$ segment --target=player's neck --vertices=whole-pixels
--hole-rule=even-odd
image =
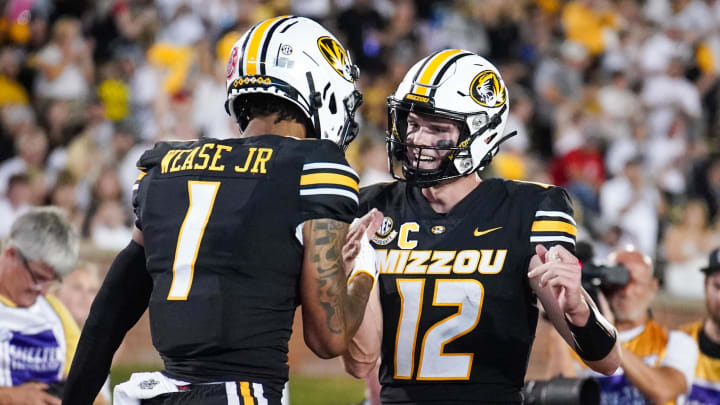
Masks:
[[[298,138],[306,138],[306,127],[298,122],[289,120],[284,120],[277,122],[277,114],[273,114],[265,117],[251,119],[242,135],[244,137],[249,137],[268,134],[272,134]]]
[[[706,336],[715,343],[720,344],[720,325],[711,319],[708,318],[705,322],[703,328]]]
[[[441,183],[435,186],[424,188],[421,190],[423,195],[433,210],[438,213],[447,213],[479,185],[483,181],[476,175],[469,175]]]

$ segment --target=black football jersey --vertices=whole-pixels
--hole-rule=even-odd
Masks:
[[[522,387],[538,317],[537,300],[527,277],[529,262],[537,242],[549,247],[559,243],[574,253],[576,229],[568,196],[562,188],[540,184],[490,179],[483,182],[447,214],[439,214],[433,211],[418,189],[400,182],[371,186],[361,190],[360,209],[362,214],[376,207],[384,213],[383,223],[371,241],[375,249],[380,272],[380,293],[383,316],[382,364],[380,371],[383,403],[457,401],[471,403],[520,403]]]
[[[162,356],[167,374],[175,378],[193,382],[252,380],[275,385],[279,390],[287,379],[287,351],[295,308],[299,302],[298,290],[303,254],[301,225],[308,219],[327,218],[350,222],[356,215],[358,204],[358,178],[337,146],[329,141],[295,139],[273,135],[264,135],[242,139],[221,140],[205,139],[194,142],[162,142],[143,154],[137,163],[142,172],[135,185],[134,207],[137,227],[142,230],[148,270],[154,282],[149,308],[153,344]]]

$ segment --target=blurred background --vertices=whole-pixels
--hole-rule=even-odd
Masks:
[[[131,187],[137,175],[135,163],[141,152],[159,140],[238,137],[237,127],[224,112],[226,63],[230,49],[241,33],[260,20],[287,13],[313,17],[339,36],[362,71],[359,83],[366,101],[361,110],[361,134],[347,153],[365,185],[388,179],[384,137],[386,122],[385,100],[414,61],[445,47],[463,48],[481,54],[498,66],[510,93],[511,109],[507,131],[519,131],[508,143],[483,175],[564,185],[574,197],[580,239],[593,243],[597,260],[629,242],[654,258],[664,288],[654,305],[656,317],[671,327],[703,315],[703,278],[698,269],[706,264],[709,251],[720,245],[720,85],[720,0],[264,0],[0,0],[0,238],[5,237],[14,218],[30,206],[52,204],[63,207],[84,237],[82,260],[98,268],[97,285],[115,254],[130,238],[132,222]],[[296,330],[291,351],[291,395],[302,404],[303,389],[326,393],[328,385],[338,385],[353,401],[362,398],[362,383],[345,379],[339,362],[318,360],[306,350]],[[158,367],[158,358],[150,344],[145,319],[132,332],[116,357],[117,370]],[[528,376],[542,376],[542,362],[533,362]],[[320,389],[313,377],[331,378]],[[543,358],[542,331],[535,348]],[[97,286],[82,291],[91,298]],[[331,394],[332,403],[348,403]]]

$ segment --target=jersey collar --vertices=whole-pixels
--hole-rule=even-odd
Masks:
[[[421,188],[410,186],[405,183],[407,198],[411,207],[416,214],[422,218],[437,219],[446,219],[450,218],[457,219],[472,215],[475,218],[486,216],[491,217],[497,209],[507,197],[507,193],[503,185],[503,179],[488,179],[482,181],[480,184],[454,207],[449,212],[444,214],[435,212],[422,194]],[[484,213],[484,215],[478,215],[479,212]]]

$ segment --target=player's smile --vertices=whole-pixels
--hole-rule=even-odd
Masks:
[[[440,151],[433,149],[423,148],[422,145],[419,147],[408,147],[407,157],[408,155],[408,162],[412,167],[416,167],[422,170],[430,170],[438,168],[442,159],[448,154],[447,151]]]
[[[442,161],[450,152],[448,149],[433,149],[436,148],[450,148],[456,145],[459,135],[459,129],[453,121],[445,119],[410,113],[407,120],[407,137],[408,147],[406,153],[406,158],[410,166],[423,170],[431,170],[436,169],[440,166]]]

